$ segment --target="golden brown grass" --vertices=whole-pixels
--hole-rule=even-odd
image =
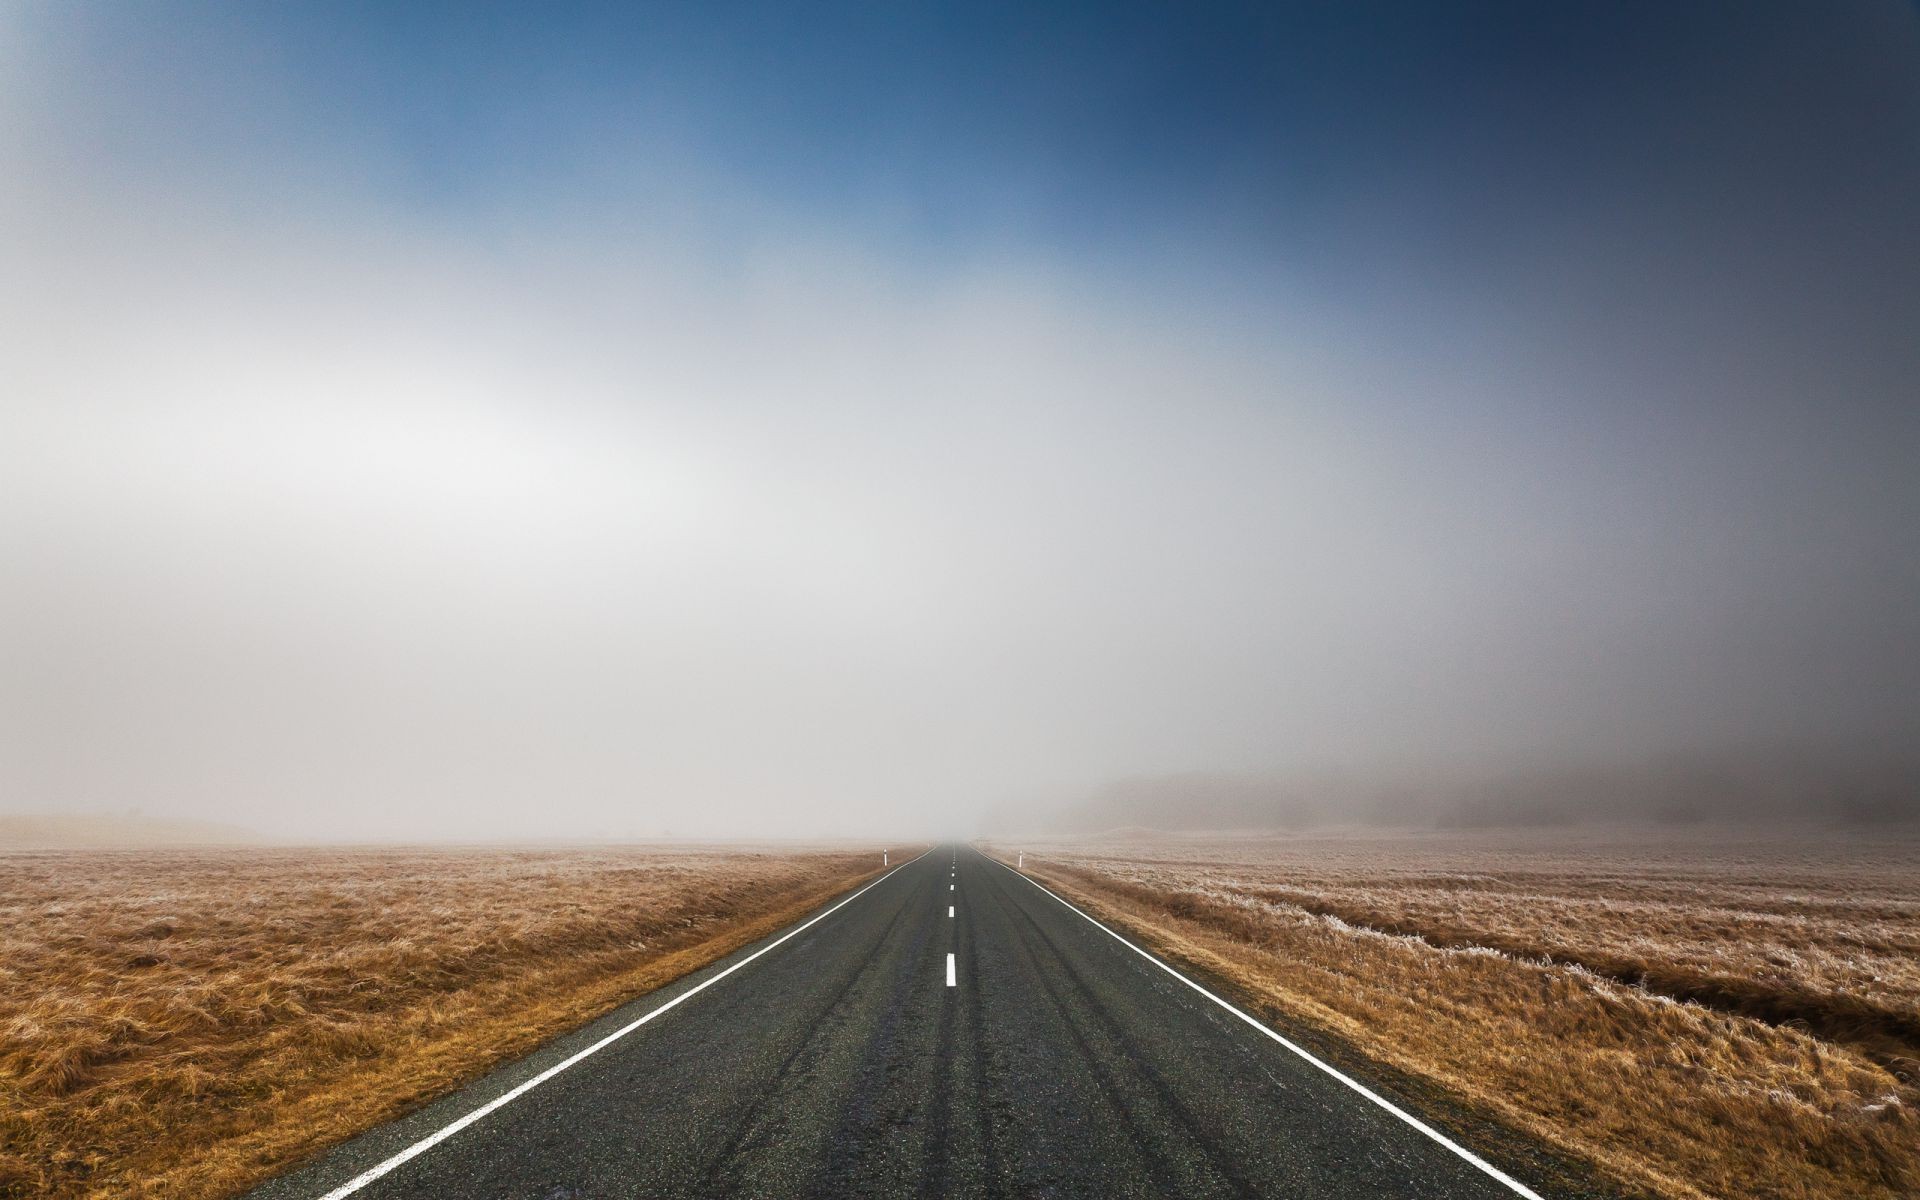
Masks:
[[[224,849],[0,854],[0,1196],[228,1196],[300,1158],[406,1109],[780,926],[876,870],[878,855],[780,849],[622,847],[525,850],[360,850]]]
[[[1027,868],[1177,957],[1227,980],[1270,1016],[1317,1028],[1589,1163],[1630,1190],[1666,1197],[1916,1197],[1920,1187],[1920,844],[1819,838],[1616,835],[1586,838],[1558,835],[1438,834],[1025,844]]]

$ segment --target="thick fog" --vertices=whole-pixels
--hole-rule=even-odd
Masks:
[[[359,59],[350,84],[313,45],[377,43],[374,30],[310,42],[228,13],[28,5],[0,15],[0,813],[146,813],[312,839],[963,834],[1135,780],[1198,772],[1421,778],[1696,756],[1898,762],[1920,742],[1920,23],[1901,5],[1804,13],[1767,34],[1710,23],[1658,61],[1566,78],[1556,39],[1516,46],[1548,115],[1454,89],[1440,62],[1408,84],[1400,123],[1337,111],[1350,156],[1269,161],[1259,121],[1197,168],[1154,158],[1125,178],[1134,133],[1115,116],[1100,184],[1054,122],[1018,155],[954,112],[902,115],[864,151],[824,120],[780,133],[816,175],[755,175],[766,155],[699,117],[737,78],[648,78],[621,138],[587,122],[625,79],[617,70],[447,82],[473,48],[415,65]],[[433,102],[449,124],[496,131],[459,151],[424,143],[407,112]],[[1114,73],[1026,63],[1096,112]],[[896,80],[845,85],[870,108],[917,94]],[[1141,154],[1184,135],[1147,127]]]

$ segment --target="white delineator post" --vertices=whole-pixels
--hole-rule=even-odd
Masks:
[[[1017,869],[1023,868],[1024,864],[1024,854],[1022,851],[1018,856]]]
[[[888,851],[883,850],[883,867],[890,865],[888,855]]]

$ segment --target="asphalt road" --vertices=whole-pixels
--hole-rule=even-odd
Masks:
[[[966,848],[941,847],[890,874],[776,945],[752,946],[401,1120],[375,1130],[253,1193],[257,1200],[369,1199],[604,1200],[639,1197],[1174,1196],[1506,1198],[1526,1194],[1249,1024],[1018,874]],[[684,1000],[583,1057],[577,1055],[678,996]],[[449,1127],[507,1096],[512,1098],[449,1132]]]

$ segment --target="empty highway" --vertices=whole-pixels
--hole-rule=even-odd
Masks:
[[[637,1001],[529,1057],[254,1191],[255,1200],[586,1200],[683,1196],[1196,1197],[1516,1197],[1534,1193],[1358,1085],[1303,1056],[1024,877],[966,847],[938,847],[785,931]]]

